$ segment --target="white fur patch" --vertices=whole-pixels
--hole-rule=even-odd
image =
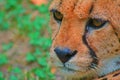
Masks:
[[[120,62],[119,64],[120,60],[120,55],[118,55],[118,56],[110,58],[110,59],[103,60],[102,65],[104,65],[100,67],[98,71],[98,75],[101,76],[103,76],[107,74],[120,69]]]

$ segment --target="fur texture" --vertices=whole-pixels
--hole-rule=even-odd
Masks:
[[[60,25],[54,18],[52,12],[51,15],[51,26],[53,30],[53,41],[50,54],[51,58],[51,66],[55,68],[56,68],[56,72],[61,74],[61,75],[65,77],[64,79],[73,80],[80,79],[87,80],[93,80],[93,78],[95,78],[103,76],[120,69],[120,0],[53,0],[50,7],[50,10],[54,10],[53,9],[58,11],[63,15],[63,19]],[[77,54],[68,61],[63,65],[63,64],[56,55],[54,51],[54,49],[57,47],[68,48],[72,50],[76,50],[78,51]],[[87,31],[89,32],[85,32],[87,21],[88,23],[89,19],[98,19],[103,20],[108,22],[101,28],[93,30],[94,29]],[[92,63],[92,59],[90,53],[90,48],[95,52],[96,55],[98,60],[98,63],[96,67],[92,68],[89,69],[90,64]],[[83,37],[85,35],[86,38],[85,38],[88,45],[85,44]],[[68,69],[72,69],[74,71],[72,71]],[[91,47],[89,48],[88,48],[88,46]]]

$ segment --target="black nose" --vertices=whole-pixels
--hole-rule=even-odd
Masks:
[[[58,57],[61,61],[63,63],[64,63],[71,59],[77,52],[77,50],[73,51],[69,50],[71,49],[65,48],[60,48],[58,47],[54,49],[55,52]]]

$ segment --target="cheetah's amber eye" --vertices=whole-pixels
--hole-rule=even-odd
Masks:
[[[107,21],[106,21],[99,19],[90,19],[88,22],[87,27],[90,27],[96,29],[103,27]]]
[[[104,21],[95,19],[93,19],[92,24],[97,27],[99,27],[103,25],[104,23]]]
[[[56,21],[57,21],[61,22],[63,18],[63,16],[60,12],[56,11],[54,11],[53,14],[54,17]]]

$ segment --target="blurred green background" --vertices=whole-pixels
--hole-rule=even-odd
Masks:
[[[49,3],[45,4],[42,4],[38,6],[32,4],[30,0],[0,0],[0,80],[53,80],[54,78],[53,74],[50,71],[50,66],[48,65],[49,57],[49,49],[51,44],[51,40],[50,35],[51,37],[51,31],[49,25],[49,10],[48,12]]]

